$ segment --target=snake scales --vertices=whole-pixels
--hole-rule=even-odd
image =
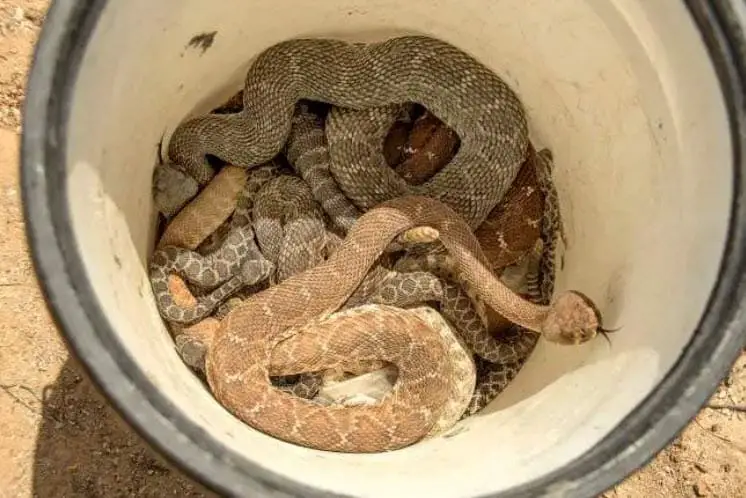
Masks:
[[[424,37],[403,37],[363,47],[330,40],[295,40],[279,44],[261,54],[247,75],[243,110],[234,114],[205,116],[188,121],[177,129],[170,143],[169,155],[201,184],[207,183],[214,173],[205,158],[209,153],[237,166],[253,167],[275,156],[289,136],[295,102],[302,97],[337,104],[326,121],[330,139],[328,172],[360,212],[378,206],[358,220],[357,210],[346,204],[347,219],[330,216],[349,235],[326,261],[315,265],[254,296],[228,314],[208,350],[207,377],[216,396],[230,410],[250,424],[280,438],[318,448],[345,451],[379,451],[404,446],[424,436],[438,420],[454,372],[440,364],[426,374],[421,367],[444,353],[434,345],[438,338],[420,319],[379,306],[377,315],[368,308],[331,315],[350,297],[391,241],[406,230],[428,225],[435,227],[461,275],[478,296],[510,320],[557,341],[576,343],[592,337],[599,326],[596,310],[578,294],[563,295],[559,309],[536,306],[509,292],[489,271],[486,260],[470,231],[481,223],[506,192],[525,157],[528,144],[525,117],[518,99],[503,82],[469,56],[442,42]],[[339,410],[313,406],[271,390],[267,376],[296,373],[293,368],[315,369],[348,360],[353,351],[355,359],[385,360],[399,365],[400,377],[393,394],[378,406]],[[458,132],[462,144],[452,161],[423,186],[410,186],[386,166],[380,143],[396,117],[401,101],[420,101]],[[232,259],[224,272],[208,281],[240,278],[245,285],[251,279],[234,276],[243,266]],[[318,287],[330,271],[339,277],[336,288]],[[339,352],[321,358],[311,350],[320,344]],[[269,319],[270,335],[257,333],[260,318]],[[288,435],[279,422],[292,415],[295,425]],[[287,344],[292,353],[285,365],[276,356]],[[408,405],[408,394],[425,400],[425,408]],[[246,226],[234,228],[228,238],[246,235]],[[327,422],[321,436],[312,434],[323,418]],[[257,403],[252,410],[242,405],[249,397]],[[298,333],[297,328],[310,320],[315,325]],[[238,378],[248,391],[236,394]],[[409,344],[405,352],[390,349],[395,345]],[[442,200],[445,204],[423,197],[411,197],[415,193]],[[267,420],[266,409],[274,412],[274,420]],[[304,421],[303,415],[312,415],[315,422]],[[225,349],[228,343],[234,343],[234,352]],[[429,351],[419,349],[430,340]],[[166,267],[162,257],[155,266]],[[251,354],[239,357],[238,350]],[[371,182],[360,181],[366,174]]]
[[[409,196],[384,203],[364,214],[328,260],[277,285],[250,297],[227,314],[208,349],[206,364],[207,379],[215,396],[228,410],[253,427],[284,440],[320,449],[363,452],[391,450],[405,446],[422,438],[434,424],[445,402],[443,392],[448,390],[448,363],[437,360],[444,357],[442,346],[430,345],[436,353],[435,360],[419,349],[420,340],[436,340],[434,334],[415,320],[405,323],[403,317],[388,322],[375,319],[353,321],[354,325],[326,328],[320,325],[345,303],[397,233],[418,226],[430,226],[438,231],[440,240],[454,258],[461,274],[487,304],[511,321],[557,342],[575,344],[594,337],[600,326],[596,311],[581,294],[573,292],[562,293],[552,306],[535,305],[519,297],[490,273],[485,256],[467,225],[447,206],[430,198]],[[269,383],[270,364],[274,375],[334,367],[353,358],[364,360],[383,360],[397,365],[399,378],[390,395],[377,405],[339,409],[319,406],[274,390]],[[422,361],[429,361],[427,374],[421,373]],[[288,354],[287,366],[276,358]],[[336,285],[330,288],[327,282],[331,275]]]
[[[290,357],[293,358],[292,362],[297,368],[298,363],[295,363],[301,359],[303,359],[295,354],[291,354]],[[310,347],[310,344],[316,344],[317,347],[318,345],[318,338],[319,337],[315,336],[314,340],[304,346],[305,347]],[[513,339],[516,339],[520,340],[520,337],[519,337],[514,334],[513,335]],[[342,358],[346,360],[349,359],[346,355],[342,355]],[[407,377],[403,377],[401,381],[401,382],[405,382],[407,379]],[[274,357],[272,364],[274,368],[276,359]],[[408,209],[404,209],[405,213],[406,212],[410,211]],[[350,322],[347,322],[347,326],[350,326]],[[273,373],[277,374],[278,372],[279,371],[274,371]],[[354,235],[351,239],[355,240],[355,239]],[[396,324],[395,320],[394,322],[390,323]],[[280,369],[279,373],[283,373]],[[503,371],[503,375],[507,374]],[[288,359],[284,361],[288,362]],[[506,358],[506,360],[508,359],[510,358]],[[306,366],[308,366],[307,363]]]
[[[251,167],[272,159],[287,141],[296,102],[303,99],[333,104],[340,109],[339,119],[353,118],[352,127],[338,126],[338,149],[332,149],[332,170],[337,181],[351,200],[366,208],[373,202],[390,199],[406,194],[426,195],[440,200],[452,207],[474,228],[481,223],[509,187],[525,157],[528,144],[527,118],[518,97],[499,77],[471,56],[445,42],[425,36],[403,36],[368,45],[358,45],[331,39],[296,39],[278,43],[260,53],[249,69],[245,82],[243,110],[237,113],[201,116],[185,121],[174,131],[168,146],[169,158],[204,186],[215,174],[206,157],[211,154],[234,166]],[[368,148],[370,130],[378,132],[393,122],[388,106],[417,101],[442,120],[460,136],[461,147],[451,162],[427,183],[416,187],[410,186],[387,167],[379,147]],[[359,180],[362,173],[375,179],[373,191]]]
[[[430,300],[439,302],[441,310],[464,338],[470,349],[484,360],[477,392],[470,406],[469,414],[475,413],[495,397],[517,372],[518,367],[506,372],[504,365],[520,366],[535,344],[537,336],[531,333],[515,335],[512,340],[494,339],[478,316],[472,303],[459,286],[429,273],[414,271],[420,269],[416,266],[406,273],[378,271],[378,276],[370,275],[347,303],[347,307],[370,302],[401,307],[419,304]],[[325,238],[318,215],[308,203],[309,190],[314,189],[318,197],[333,200],[327,207],[334,222],[336,213],[346,214],[343,209],[329,209],[330,205],[345,207],[345,200],[328,174],[328,152],[321,123],[315,114],[300,105],[288,143],[288,158],[310,186],[305,188],[297,177],[284,177],[294,189],[286,189],[284,202],[281,197],[274,204],[279,216],[282,206],[296,206],[291,209],[293,220],[301,212],[306,212],[302,232],[311,237],[289,237],[295,248],[286,259],[302,264],[319,251],[308,248],[304,241]],[[529,160],[524,164],[501,205],[492,212],[478,233],[493,266],[500,268],[512,263],[531,248],[539,233],[538,225],[533,222],[542,218],[542,211],[550,212],[554,206],[543,207],[542,197],[537,195],[536,160]],[[208,200],[222,192],[231,197],[237,189],[225,184],[225,178],[233,178],[237,183],[247,182],[239,202],[242,206],[234,216],[232,222],[239,218],[244,225],[250,217],[245,207],[254,205],[254,199],[277,197],[277,190],[269,187],[283,177],[274,178],[269,172],[278,169],[269,165],[252,171],[248,176],[236,176],[238,168],[228,167],[222,170],[203,193],[184,210],[169,226],[162,240],[185,240],[174,235],[182,232],[192,237],[200,231],[195,229],[192,205],[197,204],[202,210],[207,230],[202,232],[202,239],[222,220],[226,219],[231,208],[223,203]],[[420,176],[431,176],[451,159],[447,154],[434,161],[428,153],[430,149],[454,148],[446,144],[432,141],[420,146],[408,159],[410,165],[420,163],[420,167],[410,170]],[[265,254],[275,263],[284,236],[278,215],[269,220],[257,210],[253,211],[257,221],[257,235],[264,231],[259,226],[278,225],[268,233],[276,240]],[[308,386],[295,385],[296,393],[312,397],[319,381],[307,376]],[[413,137],[424,127],[415,126]],[[260,187],[265,184],[264,190],[257,196]],[[435,136],[445,134],[436,130]]]

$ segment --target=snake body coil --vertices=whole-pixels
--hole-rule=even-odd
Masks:
[[[367,143],[367,128],[381,126],[376,120],[389,120],[385,105],[419,102],[457,132],[462,144],[450,164],[422,186],[408,186],[404,180],[384,172],[385,161],[376,143],[368,151],[374,158],[371,169],[361,172],[360,157],[347,157],[343,150],[334,160],[349,168],[345,174],[336,168],[335,177],[360,182],[375,181],[385,191],[377,194],[380,201],[407,194],[433,197],[447,204],[465,219],[472,228],[478,226],[506,192],[525,158],[528,144],[527,120],[521,102],[504,81],[471,56],[445,42],[425,36],[404,36],[369,45],[358,45],[331,39],[294,39],[273,45],[259,55],[248,71],[243,95],[244,107],[239,113],[201,116],[182,123],[175,131],[169,143],[169,156],[201,184],[206,184],[215,174],[206,157],[213,155],[235,166],[252,167],[268,161],[282,150],[289,135],[296,101],[307,99],[365,112],[368,120],[337,137],[352,144],[351,153],[360,153],[360,143]]]

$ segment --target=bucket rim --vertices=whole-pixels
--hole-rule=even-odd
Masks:
[[[26,231],[34,268],[49,310],[69,347],[99,390],[140,436],[182,470],[216,492],[232,496],[257,495],[319,497],[342,496],[292,480],[263,468],[260,462],[235,453],[177,410],[155,387],[124,348],[107,319],[89,283],[73,232],[67,200],[66,155],[67,126],[72,96],[85,50],[100,16],[110,0],[53,0],[34,51],[24,106],[21,145],[21,193]],[[727,110],[733,151],[733,192],[727,238],[717,280],[693,337],[669,372],[653,391],[604,438],[578,458],[533,481],[483,497],[500,498],[554,496],[595,497],[647,463],[677,435],[709,399],[746,344],[746,210],[746,36],[746,11],[739,0],[683,0],[703,39],[716,71]]]

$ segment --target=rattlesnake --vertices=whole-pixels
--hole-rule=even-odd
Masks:
[[[364,452],[392,450],[408,445],[422,438],[431,428],[442,408],[448,383],[443,347],[430,329],[417,320],[410,321],[401,315],[380,316],[371,313],[366,319],[329,327],[328,317],[343,305],[397,234],[416,226],[428,226],[438,231],[440,240],[454,258],[462,276],[485,302],[509,320],[560,344],[577,344],[593,338],[600,328],[600,316],[588,298],[577,292],[569,291],[560,294],[551,306],[536,305],[522,299],[493,276],[478,242],[464,221],[445,204],[426,197],[406,196],[382,204],[362,215],[343,242],[327,261],[249,298],[228,313],[207,350],[206,376],[213,393],[223,406],[252,427],[289,442],[326,450]],[[399,379],[391,394],[377,405],[339,409],[324,407],[275,391],[268,381],[271,364],[273,374],[290,374],[336,366],[350,360],[382,360],[397,364]],[[276,361],[278,351],[288,355],[287,370],[278,368]],[[299,328],[309,324],[317,325],[320,319],[326,326]],[[427,362],[427,373],[423,372],[423,362]],[[332,278],[335,286],[327,285]]]
[[[171,322],[181,324],[190,324],[208,316],[227,298],[245,287],[253,285],[269,277],[275,269],[275,265],[264,257],[255,242],[251,221],[254,197],[260,188],[277,173],[274,164],[268,164],[251,171],[249,176],[244,169],[226,166],[200,194],[176,214],[165,230],[151,259],[149,273],[156,303],[162,316]],[[222,282],[221,286],[187,306],[174,299],[168,281],[175,276],[183,276],[201,288],[213,288]],[[209,234],[219,232],[221,227],[225,227],[227,233],[207,250],[197,251]]]
[[[154,253],[150,266],[150,279],[158,307],[163,317],[172,322],[184,324],[192,323],[208,316],[220,303],[243,287],[255,284],[269,275],[273,268],[272,264],[262,256],[255,244],[253,231],[250,226],[237,228],[227,236],[219,250],[207,256],[176,246],[165,246]],[[186,308],[175,303],[170,293],[168,279],[171,274],[178,274],[185,277],[200,288],[215,289],[208,294],[197,299],[196,305]]]
[[[175,246],[195,250],[205,237],[205,233],[215,233],[237,208],[236,204],[239,196],[244,191],[247,178],[247,171],[241,168],[226,165],[203,190],[200,195],[177,212],[166,228],[158,243],[157,248],[162,248],[166,246]],[[177,194],[180,190],[180,184],[174,184],[169,187],[164,182],[161,186]],[[239,225],[229,223],[226,228],[231,228]],[[174,198],[178,196],[174,194],[168,197]],[[253,172],[252,178],[258,174]]]
[[[487,357],[500,360],[500,364],[493,364],[478,360],[480,368],[480,379],[467,410],[463,412],[463,405],[455,405],[460,406],[464,415],[468,415],[477,411],[497,395],[513,377],[530,351],[538,336],[532,333],[508,331],[500,338],[499,349],[492,348],[497,357]],[[431,275],[406,274],[397,276],[407,279],[419,278],[419,286],[425,281],[434,286],[424,291],[408,285],[390,281],[383,285],[367,282],[370,287],[378,290],[378,296],[369,296],[371,302],[405,305],[423,300],[429,296],[439,299],[443,297],[441,285],[445,284]],[[460,299],[461,303],[452,304],[450,309],[459,311],[460,316],[449,316],[461,329],[479,329],[483,326],[473,312],[469,312],[470,302],[458,291],[458,287],[450,284],[451,299]],[[516,203],[531,211],[530,204],[520,203],[526,198],[520,194],[527,184],[531,184],[533,175],[530,174],[536,165],[529,161],[523,166],[517,182],[511,187],[510,194],[505,198],[506,203]],[[503,230],[523,224],[525,233],[531,224],[519,221],[523,215],[517,213],[517,209],[506,206],[495,210],[496,218],[502,221],[503,225],[493,224],[490,228]],[[307,376],[303,382],[289,385],[289,391],[304,397],[312,395],[318,386],[313,376]],[[270,177],[262,174],[258,169],[251,173],[247,186],[249,192],[256,191],[257,182],[252,182],[252,176],[257,175],[266,179]],[[221,204],[212,204],[206,198],[201,196],[201,205],[219,209]],[[251,195],[242,196],[244,204],[252,205]],[[385,293],[400,290],[406,293],[387,297]],[[506,238],[512,243],[516,238],[514,232],[508,232]],[[206,191],[203,195],[214,195],[212,191]],[[354,305],[352,298],[345,307]],[[218,326],[218,322],[214,320],[212,329]],[[275,385],[280,385],[275,377]],[[199,338],[204,343],[205,337]]]
[[[251,286],[277,272],[279,281],[318,262],[325,244],[333,234],[325,232],[323,222],[311,197],[309,188],[301,179],[283,174],[280,165],[274,161],[249,171],[231,166],[224,167],[199,195],[182,209],[168,225],[151,260],[150,275],[152,286],[160,312],[175,328],[177,335],[177,348],[193,367],[198,367],[204,351],[203,338],[217,323],[213,318],[186,328],[180,326],[193,324],[217,309],[217,315],[224,315],[231,303],[220,303],[241,290],[247,296],[257,289]],[[287,377],[273,378],[275,385],[301,397],[310,398],[317,392],[321,379],[318,374],[309,373],[301,376],[300,381]],[[198,288],[205,282],[211,286],[218,282],[229,280],[216,290],[196,298],[179,276],[185,276]],[[416,229],[401,239],[428,240]],[[262,250],[261,254],[253,240],[252,225]],[[244,259],[251,259],[239,270],[236,264]]]
[[[431,253],[421,256],[406,256],[396,262],[391,273],[385,276],[388,286],[377,282],[372,290],[367,290],[365,281],[347,303],[348,307],[358,294],[367,295],[367,302],[377,302],[401,306],[431,299],[439,302],[441,310],[465,337],[471,350],[477,353],[478,379],[472,399],[463,416],[473,415],[491,402],[515,377],[537,343],[538,335],[508,323],[488,307],[474,308],[479,303],[476,295],[470,301],[461,286],[451,283],[458,280],[451,261],[447,261],[444,255]],[[475,233],[494,271],[498,271],[530,255],[540,234],[543,242],[537,268],[529,270],[529,298],[535,301],[547,303],[553,292],[554,270],[552,261],[561,230],[558,200],[550,177],[551,167],[549,152],[543,149],[538,157],[531,145],[529,156],[504,198]],[[405,151],[397,171],[409,172],[415,178],[429,178],[450,159],[448,151],[455,148],[457,139],[427,112],[415,122],[411,130],[419,144],[410,138],[407,142],[418,146]],[[430,141],[422,140],[422,134],[430,134]],[[439,154],[426,154],[434,149]]]
[[[310,187],[300,178],[288,175],[282,175],[268,181],[256,196],[253,212],[253,224],[259,245],[264,256],[277,266],[276,282],[281,282],[290,276],[320,263],[338,242],[338,238],[327,231],[322,210],[314,200]]]
[[[333,228],[342,233],[347,233],[361,213],[339,188],[330,171],[330,159],[327,139],[324,129],[322,116],[312,111],[307,103],[302,102],[297,105],[284,153],[293,167],[310,188],[313,196],[330,218]]]
[[[287,401],[269,388],[267,375],[294,373],[277,368],[268,348],[280,337],[270,336],[264,345],[255,334],[238,340],[238,347],[263,362],[248,367],[251,356],[237,357],[220,346],[238,337],[231,327],[233,318],[243,327],[258,327],[247,315],[274,314],[275,321],[268,325],[279,334],[291,333],[292,341],[283,341],[278,350],[291,343],[292,362],[298,361],[298,351],[310,351],[307,337],[322,338],[312,330],[299,334],[285,329],[317,317],[332,330],[360,321],[357,314],[328,317],[354,290],[349,281],[339,289],[317,288],[320,270],[337,271],[357,285],[395,236],[416,226],[396,217],[397,209],[428,206],[435,211],[410,213],[419,221],[435,224],[446,247],[457,256],[459,271],[480,296],[509,319],[538,329],[537,318],[550,314],[544,330],[550,340],[572,343],[585,340],[597,332],[597,312],[578,293],[560,296],[570,313],[558,314],[505,295],[500,283],[480,289],[481,269],[493,280],[482,255],[475,260],[463,255],[464,232],[479,225],[507,190],[526,154],[527,140],[525,116],[517,98],[504,83],[470,57],[442,42],[424,37],[404,37],[364,47],[331,40],[294,40],[276,45],[260,55],[247,76],[243,111],[233,115],[200,117],[186,122],[174,132],[168,154],[203,185],[214,175],[205,157],[210,154],[237,166],[252,167],[272,157],[281,147],[288,132],[292,106],[301,96],[349,107],[332,112],[328,123],[337,137],[332,145],[332,172],[337,182],[362,210],[395,197],[417,192],[442,201],[446,204],[422,197],[408,197],[387,203],[362,217],[331,259],[253,297],[229,313],[209,349],[206,376],[221,403],[252,425],[263,424],[267,432],[301,444],[343,451],[376,451],[400,447],[422,437],[437,419],[444,397],[438,389],[449,381],[447,369],[440,365],[429,379],[441,381],[421,388],[426,407],[429,399],[432,414],[391,412],[403,401],[395,396],[419,393],[406,383],[412,373],[423,372],[415,360],[426,360],[431,351],[419,350],[420,342],[402,353],[384,348],[383,340],[399,341],[416,328],[423,336],[408,335],[410,340],[430,341],[418,321],[381,312],[393,322],[407,322],[407,333],[376,330],[377,335],[366,337],[361,329],[345,339],[324,337],[344,350],[353,337],[360,343],[354,350],[356,361],[368,354],[413,367],[401,373],[394,395],[372,411],[326,412],[292,399],[293,410],[277,417],[310,415],[335,417],[336,434],[308,434],[309,426],[296,425],[290,434],[278,435],[278,421],[262,420],[263,402],[252,411],[239,408],[240,396],[230,395],[238,372],[217,375],[216,370],[245,367],[250,389],[281,407]],[[391,123],[393,112],[371,110],[371,106],[396,105],[409,100],[422,103],[456,130],[463,141],[452,163],[420,188],[411,187],[385,171],[382,153],[359,154],[371,141],[361,140],[365,126],[340,126],[334,123],[362,123],[381,141],[381,130]],[[577,312],[591,324],[587,329],[563,330],[564,321]],[[312,356],[287,368],[308,370],[335,360],[331,357],[315,362]],[[381,424],[403,422],[395,436],[380,438]],[[346,432],[346,438],[333,440],[354,421],[374,432]],[[520,305],[518,310],[500,306],[500,295]],[[377,226],[378,219],[403,222],[401,226]],[[363,175],[377,187],[360,189]],[[382,419],[355,418],[364,413],[381,415]],[[374,314],[367,314],[365,325],[375,325]],[[265,300],[269,306],[256,309],[250,307]],[[343,361],[353,350],[347,349],[337,360]],[[431,218],[439,213],[450,220]],[[285,295],[289,288],[298,294]]]
[[[455,131],[448,127],[430,112],[420,106],[409,105],[404,107],[402,118],[396,121],[390,130],[384,143],[384,155],[388,164],[393,167],[395,172],[411,185],[422,185],[431,178],[447,164],[455,154],[460,144],[458,136]]]
[[[175,129],[168,146],[168,157],[204,186],[215,174],[206,157],[212,155],[234,166],[253,167],[274,157],[282,148],[289,134],[296,101],[305,99],[335,104],[339,110],[338,117],[351,118],[354,123],[351,128],[340,129],[332,149],[332,163],[336,180],[353,200],[369,207],[368,194],[374,194],[379,201],[407,194],[420,194],[439,199],[453,208],[474,228],[481,223],[509,187],[525,157],[528,144],[527,120],[521,102],[505,82],[473,57],[445,42],[426,36],[403,36],[367,45],[354,44],[332,39],[294,39],[278,43],[261,52],[248,70],[243,96],[244,104],[242,111],[232,114],[212,114],[189,119]],[[406,102],[420,103],[449,125],[461,138],[461,146],[450,164],[422,186],[410,186],[387,167],[379,146],[366,140],[367,129],[381,130],[390,119],[385,107]],[[359,191],[369,180],[376,188]],[[358,155],[362,147],[365,157]]]
[[[411,315],[425,323],[429,329],[436,332],[445,347],[444,355],[449,360],[444,362],[450,369],[447,375],[445,404],[425,437],[427,438],[442,434],[453,427],[462,417],[467,408],[472,402],[473,394],[476,388],[476,364],[473,357],[459,335],[453,331],[451,325],[436,311],[426,306],[410,308],[406,310],[386,305],[367,304],[345,309],[330,316],[330,320],[336,321],[346,316],[357,316],[376,317],[374,322],[386,327],[397,326],[396,322],[388,322],[388,316],[395,315],[406,318],[406,323],[410,323]],[[297,368],[292,364],[300,359],[301,363],[307,363],[295,355],[293,349],[280,347],[278,352],[273,354],[270,371],[274,375],[280,374]],[[357,352],[354,359],[342,358],[340,362],[344,369],[353,371],[361,366],[369,368],[372,363],[381,363],[377,361],[358,361]],[[305,338],[303,347],[298,342],[294,345],[308,351],[309,338]],[[308,384],[316,388],[312,381],[305,380],[298,384],[308,389]],[[292,386],[286,391],[298,396],[297,387]],[[321,320],[319,327],[324,326],[330,322]],[[414,331],[411,336],[415,341],[420,339],[416,336]],[[308,398],[305,392],[301,392],[300,398]],[[382,357],[386,357],[385,353],[379,353]],[[344,406],[353,406],[347,402]],[[353,323],[346,326],[353,327]]]
[[[521,336],[515,341],[494,340],[474,312],[472,304],[458,286],[429,274],[399,274],[383,271],[376,279],[374,270],[345,308],[368,302],[401,306],[410,306],[430,299],[441,302],[441,309],[467,340],[473,351],[490,361],[500,363],[483,369],[477,396],[472,404],[472,412],[491,401],[506,384],[491,380],[497,370],[501,370],[503,364],[512,364],[527,356],[536,339],[532,333],[533,340]],[[541,216],[542,202],[523,190],[535,188],[535,163],[529,160],[521,169],[504,202],[492,212],[485,224],[489,229],[480,229],[480,241],[493,262],[501,267],[513,262],[518,254],[527,252],[528,244],[522,240],[535,240],[538,235],[538,227],[534,230],[522,218]],[[298,172],[306,178],[319,198],[334,200],[327,207],[332,221],[339,215],[354,222],[359,214],[347,204],[328,173],[328,153],[321,120],[303,104],[298,106],[287,147],[288,158]],[[270,188],[272,183],[285,182],[289,188],[284,190],[285,206],[295,207],[293,216],[300,222],[298,228],[313,239],[315,234],[323,237],[324,230],[314,206],[309,204],[308,188],[297,178],[276,176],[276,167],[265,166],[251,171],[239,204],[232,220],[240,219],[238,226],[250,223],[251,214],[246,210],[254,204],[254,197],[266,199],[263,205],[281,207],[281,190]],[[211,187],[226,175],[225,169],[238,169],[229,166],[223,169],[202,194],[184,210],[193,214],[192,204],[199,205],[208,221],[230,218],[226,203],[209,201],[219,191]],[[264,254],[276,264],[283,233],[277,218],[283,213],[281,208],[274,216],[263,216],[278,221],[274,230],[261,230],[278,237],[271,248],[259,238]],[[294,386],[295,393],[306,397],[314,394],[320,383],[317,377],[309,375]],[[200,231],[181,222],[183,215],[179,214],[166,231],[166,235],[185,231],[192,235]],[[430,177],[449,161],[449,156],[443,154],[439,161],[426,164],[432,171],[423,173]],[[294,259],[299,260],[298,252],[308,255],[312,252],[297,238],[290,238],[295,241]],[[430,147],[453,149],[453,145],[430,141]],[[415,126],[414,133],[421,129],[418,125],[424,123],[431,128],[436,120],[430,118]],[[452,134],[436,129],[433,136],[454,138]],[[413,164],[422,163],[420,153],[409,157]],[[258,235],[263,223],[259,208],[254,214],[260,214],[256,230]],[[235,198],[235,186],[226,192],[230,198]],[[212,222],[196,226],[214,227],[216,223]],[[190,347],[202,351],[201,347],[189,342]],[[257,196],[260,187],[267,189]],[[491,389],[485,389],[481,384],[488,384]],[[197,221],[190,217],[190,223]]]

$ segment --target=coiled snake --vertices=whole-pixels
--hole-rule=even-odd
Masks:
[[[518,98],[506,84],[473,58],[446,43],[428,37],[410,36],[364,46],[333,40],[293,40],[272,46],[259,56],[247,74],[243,110],[233,114],[203,116],[184,122],[175,132],[169,144],[169,157],[203,186],[215,175],[206,158],[211,154],[235,166],[255,167],[271,159],[281,150],[289,134],[296,101],[302,98],[337,104],[327,123],[332,132],[330,172],[341,189],[363,214],[354,225],[344,221],[347,237],[327,260],[249,298],[228,313],[208,348],[206,375],[216,397],[228,409],[251,426],[284,440],[320,449],[361,452],[391,450],[411,444],[428,434],[444,409],[453,376],[441,338],[419,317],[383,306],[358,308],[337,314],[391,242],[407,230],[427,225],[436,230],[463,280],[490,307],[514,323],[561,343],[574,344],[591,339],[601,327],[594,305],[579,293],[563,293],[551,307],[533,304],[516,295],[492,275],[488,261],[473,234],[509,188],[526,156],[528,145],[526,117]],[[459,134],[461,145],[451,163],[421,186],[408,185],[387,166],[380,146],[395,117],[394,107],[406,101],[420,102]],[[272,389],[268,376],[322,370],[343,364],[352,357],[360,361],[383,360],[397,365],[400,377],[391,394],[378,405],[366,407],[321,407]]]
[[[463,217],[473,229],[480,224],[505,193],[525,159],[528,143],[527,121],[522,105],[515,93],[496,75],[473,57],[445,42],[425,36],[403,36],[368,45],[353,44],[331,39],[294,39],[271,46],[259,55],[248,71],[243,95],[244,107],[239,113],[201,116],[185,121],[174,131],[168,146],[169,157],[203,186],[215,175],[206,157],[211,154],[234,166],[252,167],[273,159],[287,141],[296,102],[303,99],[329,103],[355,114],[354,123],[336,133],[338,149],[332,148],[333,171],[336,179],[353,201],[370,208],[370,202],[390,199],[406,194],[424,195],[441,200]],[[379,142],[371,145],[369,131],[382,129],[393,122],[386,105],[419,102],[451,127],[461,138],[461,147],[451,163],[422,186],[410,186],[386,166]]]

